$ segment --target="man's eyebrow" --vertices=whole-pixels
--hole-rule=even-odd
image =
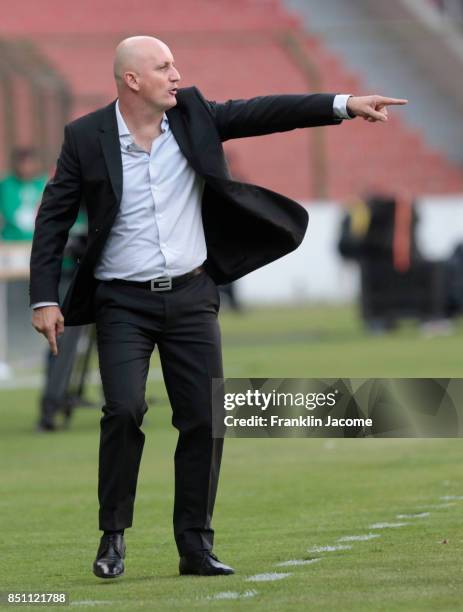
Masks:
[[[167,61],[165,61],[157,66],[158,67],[162,67],[170,64],[175,65],[175,61],[174,60],[172,61],[171,62],[166,60]]]

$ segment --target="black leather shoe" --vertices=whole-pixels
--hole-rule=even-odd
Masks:
[[[200,550],[202,551],[196,551],[180,557],[179,569],[180,575],[201,575],[205,576],[234,574],[234,569],[220,562],[216,556],[211,551]]]
[[[115,578],[124,574],[124,561],[126,550],[124,538],[122,534],[114,534],[107,534],[102,536],[96,559],[93,565],[93,571],[96,576],[100,578]]]

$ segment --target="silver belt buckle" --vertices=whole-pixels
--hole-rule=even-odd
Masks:
[[[170,277],[159,277],[150,281],[151,285],[151,291],[164,291],[171,290],[172,288],[172,278]]]

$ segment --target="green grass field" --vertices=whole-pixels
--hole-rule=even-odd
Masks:
[[[115,581],[102,581],[93,576],[91,568],[99,539],[96,496],[99,410],[77,409],[69,430],[53,434],[33,434],[37,405],[37,389],[0,390],[1,419],[0,440],[1,479],[0,514],[0,591],[68,592],[72,608],[124,610],[314,610],[327,611],[462,610],[463,492],[462,464],[463,441],[456,439],[365,439],[361,440],[287,439],[226,439],[214,522],[216,555],[237,570],[233,577],[178,577],[178,559],[172,533],[173,461],[176,433],[170,423],[170,410],[162,382],[151,381],[148,394],[156,397],[145,418],[146,441],[139,481],[134,527],[126,532],[127,554],[125,576]],[[424,339],[413,325],[407,325],[389,337],[366,337],[351,308],[317,308],[250,310],[244,317],[222,314],[225,374],[234,377],[461,377],[462,327],[451,337]],[[378,533],[377,539],[350,542],[353,548],[319,553],[307,552],[311,547],[335,545],[342,536]],[[403,519],[409,524],[399,528],[369,529],[372,523],[397,521],[397,514],[430,513],[420,518]],[[248,576],[270,572],[291,573],[279,581],[249,582]],[[320,557],[319,561],[306,565],[278,567],[280,561]],[[238,600],[210,599],[224,591],[249,595]],[[91,398],[99,399],[99,388],[91,387]],[[159,365],[156,353],[151,364],[155,372]]]

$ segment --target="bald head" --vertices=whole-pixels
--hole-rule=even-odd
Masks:
[[[172,107],[176,104],[176,91],[180,76],[176,68],[173,56],[168,46],[162,41],[154,37],[146,36],[135,36],[122,40],[115,50],[114,67],[114,73],[119,99],[126,108],[130,105],[135,105],[139,108],[150,108],[160,112]]]
[[[124,73],[129,72],[141,73],[147,61],[152,60],[163,59],[166,55],[171,56],[170,50],[164,42],[154,37],[146,36],[135,36],[122,40],[116,48],[114,62],[114,76],[118,87],[124,83]]]

